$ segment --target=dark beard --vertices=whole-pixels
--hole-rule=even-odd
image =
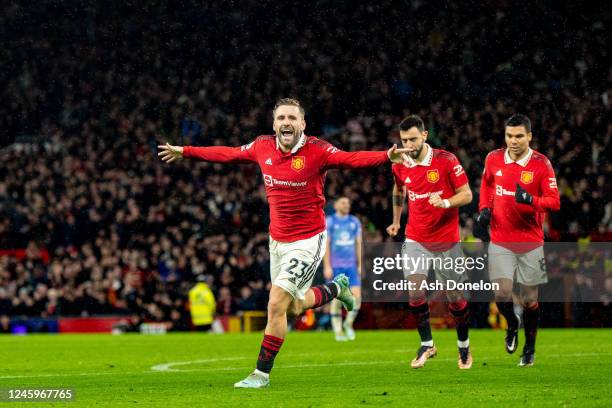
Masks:
[[[410,157],[414,160],[416,160],[420,155],[423,149],[425,144],[423,143],[420,148],[416,151],[410,154]]]

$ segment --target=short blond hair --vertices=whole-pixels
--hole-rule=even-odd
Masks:
[[[298,108],[300,112],[303,117],[305,116],[305,111],[304,109],[298,100],[293,98],[282,98],[277,101],[273,110],[273,117],[275,117],[275,113],[278,107],[284,105],[294,106],[298,107]]]

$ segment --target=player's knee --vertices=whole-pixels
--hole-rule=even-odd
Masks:
[[[511,301],[512,299],[512,289],[511,289],[500,287],[500,289],[495,291],[495,300],[498,302],[504,302]]]
[[[447,291],[447,298],[450,303],[459,303],[463,302],[464,298],[463,293],[459,291]]]
[[[268,305],[268,314],[271,318],[282,317],[288,312],[286,303],[281,300],[283,299],[270,298]]]
[[[410,303],[421,303],[425,301],[426,299],[426,292],[423,290],[416,290],[410,292],[409,299]]]
[[[521,285],[520,296],[523,304],[526,308],[530,309],[536,306],[538,302],[538,292],[537,287]]]
[[[538,303],[537,296],[524,295],[521,300],[525,308],[530,309],[531,309],[535,308]]]

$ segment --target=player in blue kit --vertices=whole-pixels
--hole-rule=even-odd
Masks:
[[[347,197],[340,197],[334,202],[335,214],[327,217],[326,221],[328,234],[327,249],[324,259],[324,276],[328,281],[341,274],[345,274],[349,279],[350,289],[355,299],[354,309],[347,314],[343,325],[342,320],[341,303],[333,300],[330,306],[332,327],[337,341],[355,340],[355,332],[353,328],[353,323],[359,312],[361,301],[361,261],[362,231],[361,224],[358,218],[350,214],[351,204]]]

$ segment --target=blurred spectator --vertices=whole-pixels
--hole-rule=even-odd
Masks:
[[[236,307],[234,298],[232,296],[229,287],[223,286],[219,291],[216,309],[219,315],[233,315],[236,311]]]
[[[12,332],[10,330],[10,319],[8,315],[4,314],[0,314],[0,334],[4,333],[4,334]]]
[[[181,314],[178,310],[172,310],[170,316],[170,320],[169,331],[186,331],[190,330],[190,326],[185,316]]]
[[[257,297],[253,294],[253,290],[249,286],[245,286],[240,289],[240,297],[237,302],[237,309],[240,311],[250,311],[257,310]]]

